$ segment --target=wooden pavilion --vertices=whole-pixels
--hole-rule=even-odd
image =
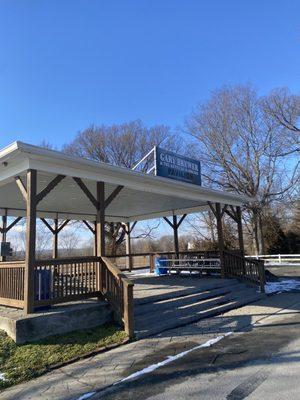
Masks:
[[[250,280],[261,285],[262,290],[264,285],[263,264],[256,260],[251,260],[244,257],[241,206],[252,199],[227,192],[214,190],[169,179],[145,174],[124,168],[70,156],[63,153],[18,142],[16,142],[0,151],[0,208],[2,241],[5,242],[7,232],[24,217],[26,218],[26,260],[18,262],[7,261],[5,256],[0,263],[0,305],[22,308],[26,314],[33,313],[38,307],[93,297],[104,297],[112,306],[118,318],[122,320],[129,335],[133,335],[133,284],[105,254],[105,236],[104,227],[105,221],[123,222],[126,235],[126,251],[128,270],[132,265],[132,257],[130,243],[130,234],[134,225],[138,221],[161,217],[174,229],[174,254],[179,258],[178,230],[186,215],[205,210],[212,210],[217,222],[219,249],[218,253],[221,263],[221,273],[223,277],[237,277]],[[93,257],[58,258],[57,238],[59,233],[70,220],[79,220],[84,222],[95,235],[95,250]],[[36,225],[37,218],[41,219],[53,234],[53,258],[48,260],[36,259]],[[237,223],[240,253],[224,251],[222,219],[225,213]],[[16,217],[8,226],[7,217]],[[43,287],[44,280],[50,288]],[[50,280],[40,278],[50,276]]]

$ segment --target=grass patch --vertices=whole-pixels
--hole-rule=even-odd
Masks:
[[[67,334],[59,335],[55,335],[29,344],[17,345],[4,331],[0,331],[0,389],[3,389],[16,384],[36,377],[41,375],[49,370],[51,366],[69,361],[76,357],[83,356],[102,347],[120,343],[127,337],[125,332],[118,327],[110,324],[94,328],[72,332]],[[1,379],[3,373],[4,379]]]

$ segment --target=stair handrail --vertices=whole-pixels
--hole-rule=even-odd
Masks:
[[[101,273],[102,277],[100,281],[100,289],[102,293],[111,305],[118,320],[123,322],[125,331],[131,339],[134,337],[134,312],[133,291],[134,283],[123,273],[117,267],[111,260],[106,257],[101,257],[102,270]]]
[[[259,284],[261,292],[264,293],[265,291],[265,274],[264,261],[255,259],[249,258],[241,254],[234,253],[224,249],[223,254],[226,256],[225,260],[231,258],[232,265],[227,265],[227,260],[225,267],[225,274],[240,277],[238,278],[246,279],[253,282]],[[252,270],[251,266],[255,266],[257,268],[257,272]],[[236,270],[236,266],[233,260],[239,260]]]

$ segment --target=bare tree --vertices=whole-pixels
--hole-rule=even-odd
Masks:
[[[21,258],[25,256],[26,240],[26,218],[23,218],[18,224],[18,225],[11,230],[8,234],[15,257],[20,254]],[[51,253],[52,243],[52,236],[47,227],[38,220],[37,219],[36,230],[36,251],[39,257],[42,258],[48,255]]]
[[[206,212],[202,212],[190,215],[186,219],[186,231],[192,235],[194,241],[198,243],[202,241],[209,241],[216,242],[216,230],[217,230],[214,216],[211,211]]]
[[[202,212],[191,215],[186,219],[186,230],[190,237],[191,243],[195,249],[204,250],[214,249],[218,249],[217,232],[217,227],[215,218],[211,211],[206,212]],[[224,216],[223,233],[225,248],[238,248],[238,242],[236,237],[234,224],[231,218]]]
[[[36,236],[36,250],[38,254],[42,255],[46,252],[50,250],[51,252],[52,244],[52,235],[49,230],[45,225],[38,221],[36,225],[36,231],[37,229]]]
[[[269,209],[272,203],[283,199],[288,195],[292,195],[299,180],[299,161],[294,156],[295,144],[292,127],[288,127],[274,119],[270,109],[272,102],[272,93],[269,97],[259,98],[255,90],[250,86],[225,87],[213,93],[209,101],[199,106],[188,119],[186,125],[188,132],[196,138],[198,143],[198,155],[202,160],[202,171],[207,184],[214,187],[221,188],[251,197],[255,200],[247,205],[248,217],[245,221],[250,224],[254,251],[260,254],[264,252],[263,227],[263,216],[265,208]],[[296,103],[297,97],[288,100]],[[291,124],[295,122],[294,118],[290,117]],[[295,105],[294,115],[297,114]]]
[[[300,97],[292,94],[290,92],[287,88],[280,88],[272,91],[269,95],[262,99],[262,105],[265,112],[276,125],[280,126],[291,132],[286,138],[287,142],[282,151],[282,155],[295,154],[300,154],[300,126],[299,122],[300,114]]]
[[[72,142],[64,146],[63,151],[69,154],[75,155],[128,168],[131,168],[139,161],[155,146],[162,144],[169,149],[178,152],[183,148],[182,141],[179,137],[171,132],[169,128],[163,125],[154,126],[149,128],[144,126],[140,120],[127,123],[108,126],[104,125],[98,126],[93,125],[80,132]],[[105,228],[108,246],[112,255],[116,254],[117,249],[122,243],[124,239],[124,232],[121,223],[107,223]],[[143,232],[143,236],[148,238],[153,230],[153,226]],[[148,170],[149,166],[147,163],[143,166],[144,170]]]
[[[113,223],[115,222],[107,222],[105,225],[105,230],[106,236],[108,240],[107,246],[109,249],[111,255],[115,255],[117,252],[117,248],[123,243],[125,236],[125,232],[124,230],[121,222]]]
[[[64,229],[60,235],[60,246],[63,250],[66,255],[69,256],[73,255],[78,247],[79,241],[80,241],[80,237],[77,232],[73,229],[66,229],[65,231]]]
[[[171,150],[178,151],[182,150],[182,142],[177,135],[173,134],[168,127],[161,125],[148,128],[143,125],[141,121],[138,120],[127,123],[108,126],[104,125],[98,126],[92,125],[79,133],[73,141],[63,147],[63,151],[69,154],[75,155],[128,168],[131,168],[154,147],[163,143],[165,147]]]

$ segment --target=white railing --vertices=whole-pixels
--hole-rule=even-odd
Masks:
[[[300,266],[300,254],[278,254],[274,255],[261,255],[247,256],[251,258],[264,260],[266,264],[294,264],[292,265],[299,264]]]

